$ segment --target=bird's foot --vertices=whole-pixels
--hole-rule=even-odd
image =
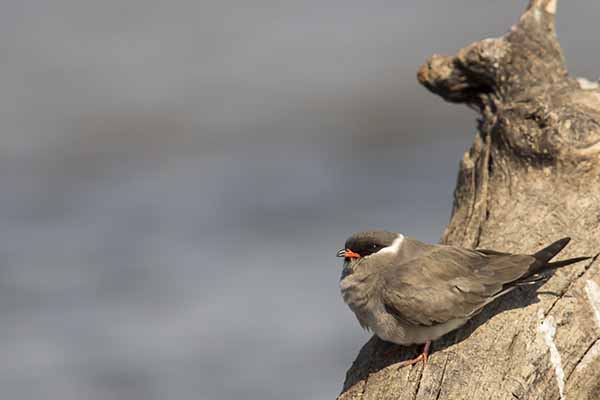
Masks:
[[[408,360],[401,362],[399,368],[401,368],[418,363],[419,361],[423,361],[423,363],[424,367],[427,363],[429,352],[431,341],[427,341],[425,345],[423,351],[420,355],[413,359]]]
[[[420,354],[419,356],[413,359],[407,360],[400,363],[399,368],[402,368],[408,366],[413,365],[417,363],[422,360],[424,365],[426,365],[427,361],[427,355],[423,354]]]

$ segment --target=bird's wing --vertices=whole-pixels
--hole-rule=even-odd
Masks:
[[[526,255],[514,255],[484,250],[471,250],[442,245],[433,247],[428,251],[405,263],[391,262],[382,271],[383,285],[382,300],[387,310],[401,320],[417,325],[429,326],[458,318],[468,318],[481,310],[483,306],[514,288],[510,283],[520,279],[528,270],[530,265],[536,261],[534,257]]]

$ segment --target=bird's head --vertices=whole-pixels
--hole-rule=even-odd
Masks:
[[[394,244],[402,235],[396,233],[385,231],[366,231],[355,233],[346,240],[344,248],[339,250],[335,256],[344,258],[344,270],[348,269],[350,273],[356,265],[364,258],[386,249],[391,250]]]

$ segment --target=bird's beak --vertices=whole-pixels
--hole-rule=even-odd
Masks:
[[[336,254],[337,257],[341,257],[353,259],[357,259],[360,258],[360,255],[356,253],[349,249],[340,249]]]

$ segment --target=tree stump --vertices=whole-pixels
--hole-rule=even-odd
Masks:
[[[600,90],[595,83],[568,75],[554,25],[557,0],[532,0],[519,21],[506,35],[496,39],[485,39],[465,47],[453,57],[434,55],[419,70],[418,79],[428,89],[450,102],[465,103],[479,112],[478,129],[472,146],[460,163],[451,219],[442,239],[445,243],[520,253],[531,253],[560,237],[569,236],[573,239],[560,258],[597,254],[600,250]],[[537,288],[524,287],[493,303],[464,327],[433,343],[433,352],[426,366],[399,368],[399,362],[415,356],[419,348],[390,345],[374,337],[363,347],[348,373],[340,399],[600,399],[600,268],[596,260],[558,270],[548,282]]]

